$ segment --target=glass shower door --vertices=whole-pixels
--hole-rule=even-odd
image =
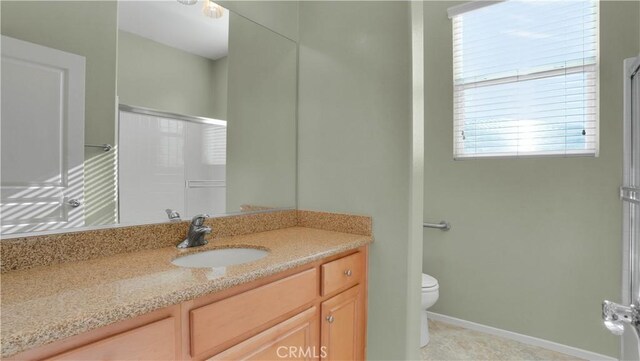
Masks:
[[[633,305],[640,306],[640,56],[631,63],[629,70],[629,88],[628,109],[630,121],[625,124],[625,183],[621,190],[621,194],[624,204],[624,214],[625,220],[623,234],[630,247],[628,262],[630,262],[628,299]],[[623,341],[623,359],[640,360],[640,338],[637,332],[626,332]],[[638,331],[637,323],[634,331]]]
[[[604,300],[602,312],[605,325],[612,333],[622,336],[622,360],[640,360],[640,210],[640,55],[639,57],[625,60],[624,99],[624,165],[623,184],[620,189],[620,195],[623,207],[623,266],[622,305]]]

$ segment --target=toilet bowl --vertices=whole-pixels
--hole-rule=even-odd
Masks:
[[[422,348],[427,345],[429,341],[429,335],[427,315],[427,309],[434,305],[438,299],[439,295],[439,285],[437,279],[427,274],[422,274],[422,293],[421,316],[421,333],[420,344]]]

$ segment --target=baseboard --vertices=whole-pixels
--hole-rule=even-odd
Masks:
[[[472,330],[493,335],[520,342],[526,344],[539,347],[573,356],[579,358],[592,361],[617,361],[617,359],[612,357],[577,348],[542,339],[517,333],[456,318],[432,312],[427,312],[429,320],[430,319]]]

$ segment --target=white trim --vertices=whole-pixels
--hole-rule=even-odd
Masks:
[[[488,326],[428,311],[427,312],[429,319],[442,322],[472,330],[501,337],[508,339],[562,353],[579,358],[587,360],[610,361],[617,361],[617,359],[612,357],[577,348],[538,338]]]
[[[460,15],[467,12],[475,10],[491,5],[505,1],[505,0],[476,0],[451,7],[447,9],[448,18],[451,19],[456,16]]]

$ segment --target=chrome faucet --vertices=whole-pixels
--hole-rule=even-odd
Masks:
[[[186,239],[178,244],[176,248],[183,249],[193,247],[201,246],[206,244],[209,242],[205,239],[205,235],[211,233],[211,228],[203,225],[206,218],[209,218],[209,215],[205,214],[201,214],[193,217]]]

